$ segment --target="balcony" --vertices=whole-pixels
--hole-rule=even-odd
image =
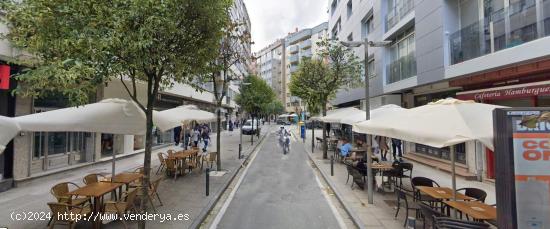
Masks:
[[[416,64],[416,60],[414,52],[406,56],[404,56],[397,60],[392,61],[387,67],[387,84],[394,83],[414,76],[417,74]]]
[[[388,12],[385,18],[386,27],[386,31],[388,31],[400,21],[407,15],[411,12],[414,7],[414,1],[406,0],[402,1],[401,1],[399,5],[389,11]]]
[[[291,55],[289,58],[289,62],[292,64],[297,64],[299,61],[299,55],[297,54],[293,54],[295,55]]]
[[[312,44],[311,40],[307,39],[309,40],[306,40],[300,43],[300,49],[308,49],[310,48]]]
[[[289,50],[290,50],[289,53],[292,54],[298,53],[299,49],[300,48],[296,45],[292,45],[294,46],[291,46]]]
[[[298,65],[291,65],[290,68],[290,72],[291,74],[297,71],[298,71]]]
[[[467,26],[453,33],[449,36],[451,63],[452,65],[517,46],[545,37],[550,36],[550,12],[545,12],[541,20],[537,19],[536,7],[535,0],[524,0],[510,6],[494,13],[483,19]],[[544,1],[543,5],[544,9],[550,9],[550,1]]]
[[[305,57],[310,58],[312,57],[312,53],[311,49],[307,49],[309,50],[302,50],[304,51],[300,52],[300,56],[301,58]]]

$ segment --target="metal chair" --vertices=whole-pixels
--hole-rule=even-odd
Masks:
[[[437,200],[432,198],[432,197],[426,195],[422,195],[418,189],[416,188],[419,186],[436,187],[440,187],[440,185],[432,179],[424,177],[413,177],[411,180],[411,184],[413,188],[414,193],[415,201],[426,201],[431,203],[436,202],[437,202]]]
[[[447,217],[440,217],[434,216],[433,218],[434,224],[436,228],[453,229],[483,229],[490,228],[490,225],[486,223],[480,222],[471,221],[455,219]]]
[[[487,193],[483,190],[476,188],[462,188],[456,190],[457,192],[464,191],[464,193],[466,196],[474,198],[484,203],[487,196]]]
[[[414,204],[416,203],[409,203],[407,196],[408,195],[409,195],[405,190],[398,187],[395,188],[397,199],[397,209],[394,218],[397,218],[399,212],[401,208],[401,202],[403,201],[405,205],[404,207],[406,212],[404,226],[406,226],[407,220],[409,216],[409,210],[415,210],[418,219],[418,207]]]
[[[423,229],[425,229],[427,225],[430,225],[432,228],[435,227],[434,217],[442,217],[443,215],[442,213],[434,209],[431,206],[421,203],[418,204],[423,220]]]

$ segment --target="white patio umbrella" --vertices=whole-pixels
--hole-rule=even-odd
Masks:
[[[206,123],[216,121],[216,117],[214,113],[209,112],[198,109],[195,105],[186,105],[162,111],[155,111],[153,116],[153,120],[155,124],[160,130],[165,131],[175,128],[175,127],[191,123],[191,122],[195,121],[199,123]]]
[[[146,131],[146,117],[144,112],[132,101],[120,99],[106,99],[99,102],[86,105],[55,110],[16,117],[14,119],[20,126],[22,131],[36,131],[53,132],[57,131],[80,132],[95,132],[115,134],[128,134],[143,135]],[[115,175],[116,152],[113,152],[112,171],[112,175]]]
[[[406,110],[397,111],[362,122],[352,125],[356,132],[364,133],[395,138],[427,145],[440,148],[450,146],[451,151],[452,171],[452,188],[456,191],[455,162],[455,154],[454,145],[468,141],[477,140],[492,150],[494,149],[493,140],[493,110],[497,108],[504,108],[500,106],[478,103],[471,101],[464,101],[450,98],[434,102],[427,105]],[[456,199],[456,193],[453,191],[453,198]]]
[[[365,121],[366,117],[366,112],[362,110],[356,109],[355,110],[341,114],[342,118],[340,119],[340,123],[350,125],[352,125],[359,122]],[[377,117],[382,116],[403,110],[405,110],[405,108],[403,108],[397,105],[393,104],[389,104],[377,108],[372,110],[370,110],[370,115],[371,119]]]
[[[0,116],[0,153],[1,155],[7,145],[20,131],[21,130],[19,125],[11,118],[3,116]]]
[[[347,108],[341,108],[334,110],[331,113],[327,112],[327,115],[319,118],[320,122],[331,123],[341,123],[341,119],[352,113],[359,113],[363,111],[353,107],[349,107]],[[366,115],[362,116],[365,117],[365,116]],[[363,113],[364,115],[364,110]]]

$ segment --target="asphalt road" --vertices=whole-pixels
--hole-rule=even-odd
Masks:
[[[226,229],[289,228],[339,228],[338,222],[322,192],[316,180],[314,172],[308,163],[308,159],[301,145],[295,142],[291,143],[291,152],[283,156],[282,149],[278,144],[277,136],[273,132],[258,152],[257,156],[250,166],[240,186],[237,190],[227,209],[217,227]]]

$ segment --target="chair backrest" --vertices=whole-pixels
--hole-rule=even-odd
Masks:
[[[50,191],[52,195],[56,198],[58,202],[65,203],[69,203],[71,198],[71,196],[66,194],[69,192],[69,185],[74,186],[78,188],[79,186],[71,182],[62,182],[64,183],[60,183],[53,186]]]
[[[435,216],[437,217],[433,217],[435,226],[438,228],[455,229],[483,229],[490,228],[490,225],[482,222],[478,222],[463,220],[450,218],[448,217],[439,217]]]
[[[145,174],[144,173],[144,167],[139,167],[135,169],[134,172],[135,173]]]
[[[466,196],[474,198],[484,203],[487,196],[487,193],[483,190],[476,188],[462,188],[464,189],[460,189],[456,190],[459,191],[464,190]]]
[[[405,205],[408,209],[408,204],[407,193],[402,189],[398,187],[395,188],[395,189],[397,197],[397,201],[400,202],[400,200],[404,200],[405,201]]]
[[[173,156],[175,151],[173,150],[168,150],[167,153],[169,157],[172,157]]]
[[[161,163],[164,163],[165,157],[164,159],[163,153],[159,152],[160,153],[157,153],[158,158]]]
[[[137,193],[139,189],[134,189],[128,193],[126,197],[127,208],[126,210],[130,209],[134,207],[134,204]]]
[[[402,162],[401,165],[405,172],[406,171],[412,171],[413,169],[413,164],[411,163],[406,162]]]
[[[440,187],[438,183],[433,180],[429,178],[423,177],[414,177],[411,179],[411,183],[414,189],[416,189],[417,186],[421,186],[436,187]]]
[[[167,158],[165,161],[166,167],[168,170],[173,171],[176,169],[175,164],[175,159],[171,158]]]
[[[98,178],[98,174],[90,174],[86,175],[83,179],[83,183],[87,185],[94,183],[97,183],[99,181]]]
[[[215,161],[217,158],[217,152],[210,152],[208,155],[208,161]]]
[[[62,220],[66,217],[59,217],[59,216],[63,215],[69,211],[69,209],[68,204],[64,203],[52,202],[47,203],[52,213],[52,216],[58,217],[56,220],[57,220],[64,221]]]

